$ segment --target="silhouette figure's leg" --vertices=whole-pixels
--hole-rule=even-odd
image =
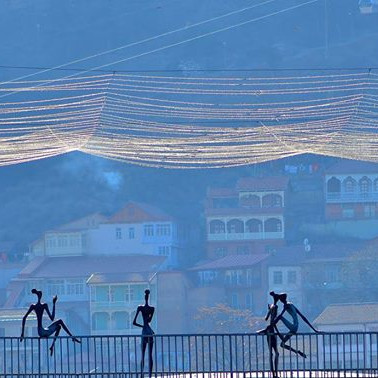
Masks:
[[[50,354],[51,356],[53,355],[54,347],[57,337],[58,337],[61,330],[61,327],[58,323],[56,326],[56,330],[54,334],[54,338],[52,343],[49,349],[50,350]]]
[[[149,371],[150,375],[152,374],[153,366],[153,346],[154,342],[152,337],[150,337],[149,340],[148,345],[149,363]]]
[[[141,372],[143,376],[144,369],[144,365],[145,353],[147,344],[147,340],[145,336],[142,336],[142,348],[141,365]]]
[[[56,324],[62,327],[65,332],[71,337],[74,342],[81,343],[81,341],[72,335],[72,334],[68,328],[63,321],[64,320],[58,319],[57,321],[53,323],[53,325]]]
[[[274,338],[272,341],[272,349],[273,349],[275,354],[274,361],[274,365],[273,372],[274,370],[273,376],[274,378],[278,378],[278,370],[279,354],[277,346],[277,338],[275,335]]]
[[[290,333],[285,336],[284,336],[280,345],[281,347],[294,353],[298,354],[304,358],[308,357],[306,355],[306,354],[300,351],[295,349],[288,345],[286,345],[286,343],[294,334],[295,333]]]

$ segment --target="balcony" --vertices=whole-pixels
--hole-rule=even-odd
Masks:
[[[208,241],[222,241],[245,240],[257,240],[280,239],[284,239],[284,231],[278,231],[276,232],[265,232],[247,233],[249,232],[241,233],[214,233],[212,234],[208,233]]]
[[[134,310],[142,303],[142,299],[138,299],[140,300],[126,301],[92,301],[90,304],[91,311],[100,311],[100,310],[104,311],[110,310],[114,311],[123,310]]]
[[[368,192],[362,192],[364,193],[359,192],[349,193],[343,192],[329,193],[330,192],[326,193],[326,202],[329,203],[361,203],[378,202],[378,193]]]
[[[141,336],[129,335],[106,335],[102,336],[80,336],[81,344],[73,343],[69,337],[58,337],[53,356],[48,355],[52,339],[27,338],[20,344],[18,337],[0,337],[0,370],[2,378],[38,377],[43,378],[57,377],[61,378],[96,377],[137,377],[141,372],[140,364],[141,358]],[[179,375],[183,378],[190,377],[194,374],[201,377],[246,377],[257,378],[270,377],[269,366],[269,352],[266,336],[253,333],[240,334],[155,335],[152,355],[153,363],[152,376],[175,376]],[[378,363],[377,353],[378,337],[377,332],[342,332],[344,333],[298,334],[293,336],[287,344],[307,354],[305,359],[284,349],[279,348],[279,377],[377,377]],[[148,372],[148,360],[146,352],[145,367],[144,372]]]

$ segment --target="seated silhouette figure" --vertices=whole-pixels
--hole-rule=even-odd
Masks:
[[[53,354],[55,342],[62,328],[68,335],[72,337],[73,342],[81,343],[81,341],[72,335],[72,334],[65,324],[61,319],[54,321],[55,317],[55,307],[57,299],[57,295],[53,297],[53,308],[51,314],[49,308],[46,303],[41,303],[42,293],[43,292],[36,289],[32,289],[31,292],[37,295],[38,299],[37,303],[30,305],[30,306],[27,312],[24,316],[22,322],[22,329],[20,339],[21,343],[24,338],[24,331],[26,320],[29,314],[33,311],[35,312],[37,319],[37,329],[39,337],[43,338],[47,338],[53,334],[54,334],[54,338],[52,344],[49,349],[50,349],[50,355]],[[43,315],[45,311],[53,323],[52,323],[46,328],[43,327],[42,322]]]
[[[297,350],[286,344],[291,337],[297,333],[299,325],[299,321],[298,316],[299,315],[307,325],[317,333],[321,333],[320,331],[316,330],[308,320],[298,309],[293,303],[287,301],[287,293],[278,294],[280,300],[283,304],[283,309],[281,313],[276,318],[273,323],[275,327],[280,320],[288,329],[290,331],[284,336],[279,333],[277,335],[281,338],[281,342],[280,346],[285,349],[297,354],[305,358],[307,357],[305,353],[299,350]],[[287,313],[291,317],[291,321],[283,316]]]
[[[270,368],[273,378],[278,378],[278,364],[279,356],[277,338],[278,334],[282,339],[282,336],[278,330],[275,322],[277,315],[278,311],[278,307],[277,303],[280,299],[280,295],[271,290],[270,294],[273,298],[273,303],[268,305],[268,311],[265,318],[265,322],[269,320],[269,325],[265,329],[257,331],[260,334],[265,334],[267,338],[268,348],[269,348]],[[274,360],[273,357],[273,351],[274,353]]]
[[[141,369],[142,374],[144,370],[144,364],[145,354],[147,343],[149,347],[148,349],[149,363],[149,373],[152,374],[153,362],[152,354],[153,350],[154,338],[151,336],[155,334],[150,326],[150,323],[154,314],[155,308],[151,306],[149,306],[148,301],[150,293],[150,290],[146,289],[145,292],[145,304],[138,306],[133,322],[133,325],[142,328],[142,346]],[[137,320],[139,313],[141,313],[143,321],[143,324],[138,323]]]

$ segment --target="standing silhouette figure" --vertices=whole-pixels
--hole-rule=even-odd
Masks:
[[[146,289],[145,292],[145,304],[138,306],[137,311],[134,318],[133,323],[134,326],[142,327],[142,348],[141,369],[142,375],[144,370],[144,366],[145,352],[148,343],[149,370],[149,373],[152,374],[153,364],[153,359],[152,357],[154,340],[153,336],[155,334],[150,326],[150,323],[154,314],[155,308],[151,306],[149,306],[148,301],[150,293],[150,290]],[[140,312],[143,320],[143,325],[137,322],[137,318]]]
[[[280,295],[275,293],[274,291],[271,291],[270,294],[273,298],[273,303],[268,306],[268,311],[265,318],[265,322],[269,320],[269,325],[264,329],[257,332],[260,334],[265,334],[267,337],[267,341],[269,349],[270,365],[270,369],[272,373],[273,378],[278,378],[278,367],[279,355],[277,341],[277,335],[282,336],[279,332],[275,323],[275,320],[277,316],[278,311],[278,307],[277,303],[280,299]],[[274,360],[273,357],[273,351],[274,353]]]
[[[75,342],[80,343],[81,341],[75,337],[74,337],[65,324],[61,319],[54,321],[55,317],[55,307],[57,299],[57,295],[53,297],[53,308],[51,314],[49,308],[46,303],[41,303],[42,291],[41,291],[32,288],[31,292],[37,295],[38,299],[37,303],[30,305],[30,306],[27,312],[24,316],[22,322],[22,329],[20,339],[21,343],[24,338],[24,331],[26,320],[29,314],[33,311],[35,312],[37,319],[37,329],[39,337],[43,338],[47,338],[53,334],[54,334],[54,338],[52,344],[49,349],[50,349],[50,355],[52,355],[54,350],[54,346],[57,338],[62,328],[68,335],[72,337],[72,341]],[[42,323],[43,315],[45,311],[53,323],[52,323],[46,328],[44,328]]]
[[[300,355],[304,358],[307,357],[305,353],[299,350],[297,350],[286,344],[286,343],[291,337],[297,333],[299,325],[298,319],[298,315],[302,318],[307,325],[317,333],[321,333],[320,331],[316,330],[304,315],[297,309],[293,303],[287,301],[287,295],[288,294],[284,293],[279,294],[279,299],[284,305],[283,309],[280,315],[276,318],[274,322],[274,327],[280,321],[289,329],[289,333],[282,337],[282,335],[279,335],[282,340],[280,346],[285,349]],[[291,321],[283,316],[286,312],[292,319]]]

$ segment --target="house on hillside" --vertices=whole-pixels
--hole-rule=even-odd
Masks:
[[[110,217],[107,221],[100,224],[96,229],[90,230],[90,246],[91,254],[96,255],[126,255],[131,254],[163,256],[166,257],[166,268],[174,268],[180,265],[185,258],[186,246],[188,242],[188,236],[187,229],[171,216],[154,206],[131,201],[126,204],[124,208]]]
[[[130,201],[121,210],[109,217],[96,213],[60,226],[53,230],[46,231],[42,237],[30,244],[30,258],[46,256],[51,257],[78,256],[102,256],[146,255],[165,256],[166,268],[174,268],[182,264],[185,260],[190,237],[190,229],[179,222],[158,208],[147,204]]]
[[[251,254],[247,255],[230,255],[214,260],[198,264],[189,270],[191,273],[192,286],[189,292],[188,302],[190,303],[192,313],[194,314],[198,308],[205,306],[213,306],[217,304],[225,304],[235,309],[247,309],[259,315],[266,311],[266,294],[267,290],[266,263],[268,258],[268,254]]]
[[[39,257],[32,260],[11,283],[8,287],[7,299],[3,308],[9,309],[22,308],[26,310],[30,304],[36,302],[36,297],[31,293],[31,289],[36,288],[43,291],[43,300],[50,305],[53,296],[58,295],[57,310],[57,317],[63,318],[67,324],[72,324],[72,331],[76,334],[89,335],[92,328],[91,298],[97,299],[96,295],[91,297],[87,282],[92,276],[122,276],[124,284],[128,284],[126,278],[135,275],[146,277],[155,274],[164,263],[165,256],[152,256],[129,255],[125,256],[90,256],[52,257]],[[143,299],[143,295],[132,294],[127,301],[126,291],[121,304],[125,310],[136,300],[140,303]],[[107,283],[108,294],[104,300],[105,308],[110,312],[112,307],[117,305],[117,298],[110,291]],[[142,281],[143,287],[147,281]]]
[[[98,227],[100,223],[104,222],[108,219],[103,215],[99,213],[94,213],[55,228],[55,229],[46,231],[39,239],[31,243],[29,247],[30,259],[40,256],[60,257],[67,256],[78,256],[90,254],[89,235],[89,231]]]
[[[288,177],[248,177],[239,179],[234,188],[209,188],[207,194],[205,211],[206,221],[207,249],[207,257],[213,259],[232,254],[243,254],[264,253],[270,248],[284,244],[285,232],[285,219],[284,215],[285,201],[288,185]]]
[[[325,201],[325,217],[326,223],[323,232],[344,237],[346,236],[367,239],[371,239],[378,236],[378,164],[366,162],[342,159],[338,162],[326,170],[324,179]]]
[[[357,303],[353,304],[332,304],[326,307],[322,313],[314,320],[314,325],[320,330],[326,332],[335,334],[323,336],[319,345],[320,351],[318,354],[327,369],[340,369],[366,368],[377,367],[376,362],[378,357],[377,350],[377,335],[375,334],[378,330],[378,303]],[[359,332],[371,332],[374,334],[368,335],[362,334]],[[344,334],[337,334],[342,332]]]

